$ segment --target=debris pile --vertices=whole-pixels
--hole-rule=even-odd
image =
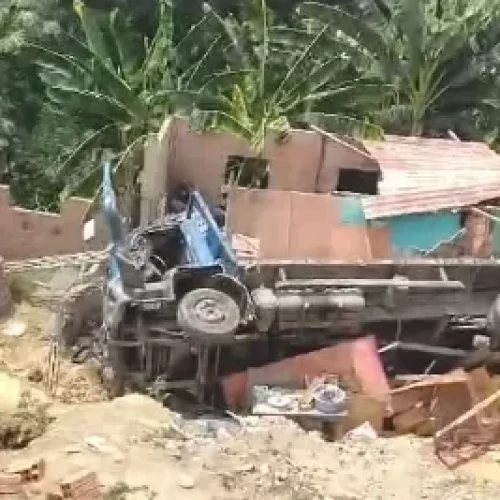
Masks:
[[[0,385],[2,389],[0,396],[0,449],[14,449],[23,448],[34,439],[42,435],[46,430],[50,420],[47,410],[47,405],[35,398],[29,389],[23,386],[21,380],[16,377],[11,376],[4,373],[0,373]]]
[[[26,462],[14,463],[6,471],[0,471],[0,498],[32,498],[35,494],[39,499],[42,494],[46,500],[101,500],[103,497],[97,476],[94,472],[83,470],[60,481],[54,481],[47,474],[46,462],[42,459],[35,462]]]
[[[100,486],[95,473],[88,471],[82,471],[76,475],[61,482],[60,485],[61,495],[56,495],[52,494],[47,500],[60,500],[64,499],[85,500],[98,500],[104,498],[100,490]]]
[[[0,471],[0,497],[21,498],[27,491],[32,486],[40,483],[45,478],[46,465],[43,459],[36,462],[21,463],[13,464],[6,471]]]
[[[485,368],[478,368],[468,373],[460,369],[444,375],[434,375],[422,377],[422,379],[393,390],[391,394],[392,418],[395,430],[400,433],[413,433],[423,436],[434,436],[436,456],[448,467],[453,468],[488,451],[492,444],[500,443],[500,388],[496,379],[489,376]]]
[[[45,390],[48,380],[47,366],[50,346],[51,328],[53,321],[53,313],[41,307],[37,307],[24,303],[17,306],[14,315],[7,321],[3,323],[0,333],[0,364],[7,373],[14,373],[23,379],[28,379],[36,389]],[[102,387],[101,380],[96,369],[88,364],[75,364],[66,356],[60,355],[58,359],[58,378],[57,389],[52,395],[56,400],[69,404],[85,402],[99,402],[107,399],[106,390]],[[3,385],[3,380],[0,374],[0,380]]]

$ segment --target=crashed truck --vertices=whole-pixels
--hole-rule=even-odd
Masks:
[[[362,262],[288,261],[237,258],[224,231],[199,192],[193,190],[184,209],[144,227],[128,230],[122,219],[113,187],[111,166],[105,165],[103,177],[103,209],[111,230],[112,242],[104,290],[103,325],[99,338],[108,388],[117,396],[129,384],[138,388],[165,391],[192,389],[203,395],[222,375],[321,348],[347,338],[376,333],[382,353],[389,354],[388,366],[396,352],[412,361],[426,363],[435,369],[448,369],[450,364],[474,358],[476,338],[484,339],[491,352],[500,349],[500,261],[493,259],[420,257]]]

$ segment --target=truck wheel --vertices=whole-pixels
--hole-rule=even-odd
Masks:
[[[228,295],[218,290],[207,288],[200,288],[188,292],[180,301],[178,305],[177,316],[178,323],[181,328],[192,340],[207,344],[211,343],[215,344],[224,342],[232,339],[234,333],[239,325],[241,317],[239,308],[235,301]]]
[[[491,306],[489,311],[487,315],[487,323],[486,327],[487,331],[490,337],[490,350],[495,351],[500,350],[500,295],[495,300]]]

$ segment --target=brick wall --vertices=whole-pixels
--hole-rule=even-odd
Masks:
[[[320,134],[314,131],[293,130],[284,141],[278,142],[272,138],[267,139],[263,156],[269,161],[270,177],[269,188],[282,191],[317,192],[331,193],[337,186],[339,169],[346,167],[369,171],[379,171],[378,163],[359,147],[351,145],[330,134]],[[171,187],[181,180],[192,182],[209,201],[215,203],[219,201],[225,168],[229,156],[255,156],[249,146],[236,136],[221,132],[198,133],[190,129],[187,123],[181,119],[169,120],[169,140],[164,140],[160,148],[159,161],[167,171],[167,179],[161,182]]]
[[[96,223],[96,232],[98,236],[89,243],[83,242],[83,221],[90,204],[88,200],[77,198],[73,198],[64,203],[60,214],[56,214],[26,210],[12,205],[8,186],[0,186],[0,255],[6,260],[15,260],[33,258],[51,255],[69,254],[94,249],[99,249],[104,247],[103,227],[100,222]]]

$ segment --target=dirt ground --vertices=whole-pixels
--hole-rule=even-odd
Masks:
[[[107,402],[96,378],[89,369],[63,362],[60,389],[55,399],[45,395],[39,374],[44,372],[50,326],[50,312],[21,305],[15,316],[28,326],[21,336],[11,337],[0,334],[0,360],[3,373],[13,374],[25,390],[44,403],[49,417],[46,430],[23,450],[0,450],[0,469],[7,468],[19,460],[44,458],[47,463],[47,476],[54,481],[83,468],[95,471],[107,492],[106,498],[110,500],[128,499],[229,500],[289,499],[294,500],[368,500],[405,499],[454,500],[497,499],[500,486],[500,449],[451,472],[436,460],[430,440],[413,437],[349,439],[327,444],[316,432],[306,432],[291,422],[279,419],[242,418],[237,421],[206,416],[191,420],[174,413],[146,396],[133,394]]]

